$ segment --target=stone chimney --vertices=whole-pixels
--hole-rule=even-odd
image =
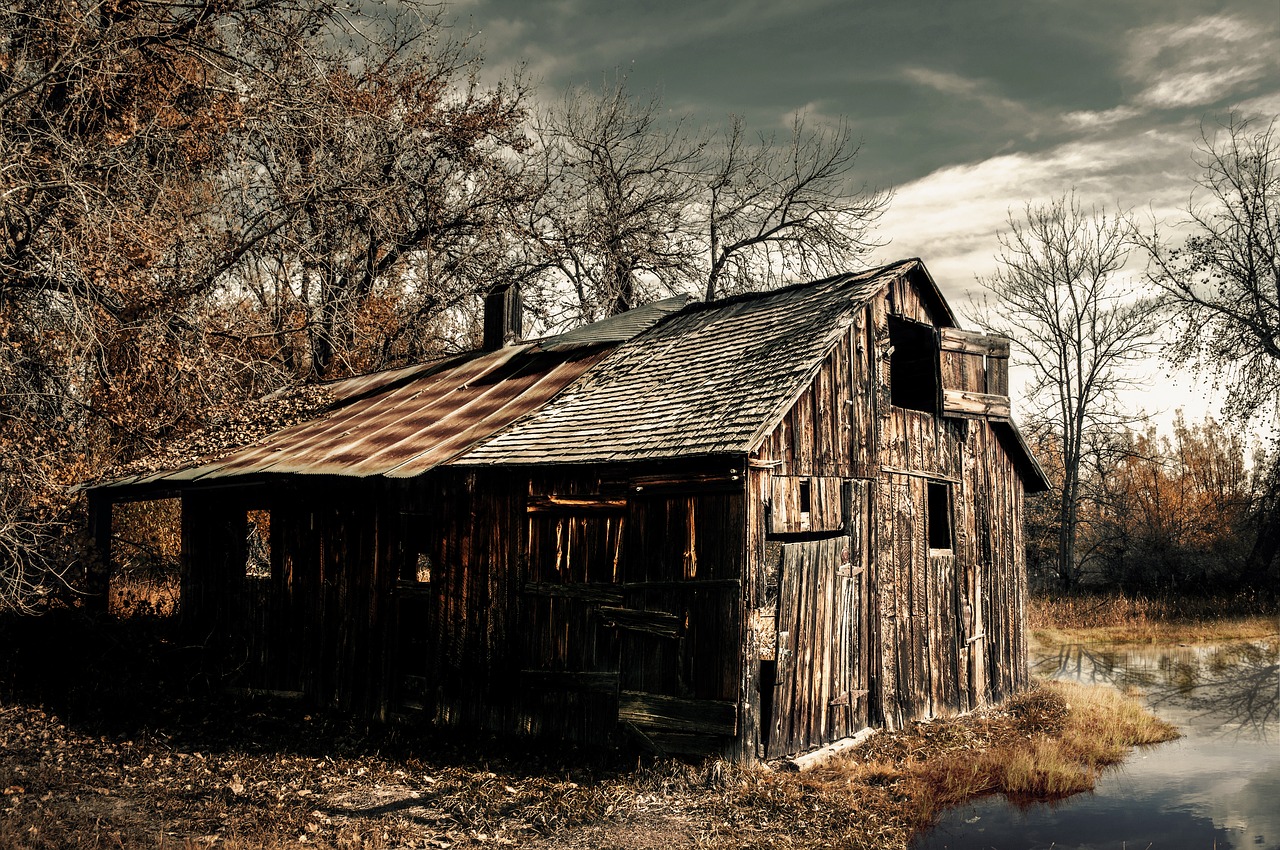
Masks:
[[[492,351],[521,342],[523,334],[522,307],[519,283],[511,283],[496,286],[486,294],[484,304],[483,329],[483,350]]]

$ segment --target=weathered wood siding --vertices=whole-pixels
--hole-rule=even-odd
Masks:
[[[720,462],[713,467],[577,468],[562,471],[442,470],[405,483],[365,482],[188,493],[184,513],[190,561],[183,605],[189,625],[217,647],[237,685],[303,693],[326,705],[374,717],[400,716],[450,726],[607,744],[629,737],[662,752],[735,755],[739,748],[745,504],[743,470]],[[271,575],[259,578],[245,575],[245,511],[260,508],[271,511]]]
[[[336,491],[314,485],[304,491],[266,487],[186,493],[183,506],[184,544],[187,560],[182,609],[184,624],[201,642],[215,650],[234,685],[307,694],[320,703],[355,713],[377,715],[385,698],[387,653],[386,626],[390,614],[385,575],[378,552],[379,516],[374,501],[336,499]],[[270,517],[270,568],[266,575],[249,575],[246,570],[246,511],[266,511]]]
[[[904,275],[860,309],[750,456],[597,465],[445,467],[405,480],[282,477],[269,484],[185,493],[183,544],[189,560],[182,607],[188,624],[219,651],[241,685],[307,694],[320,702],[374,717],[399,715],[443,725],[606,744],[629,739],[665,753],[718,754],[742,760],[788,753],[845,736],[868,724],[896,726],[918,717],[977,707],[1026,685],[1021,480],[996,431],[1005,349],[979,334],[940,333],[938,372],[904,403],[924,407],[936,387],[935,411],[897,407],[890,382],[890,316],[930,323],[937,318]],[[247,573],[246,511],[270,512],[270,570]],[[930,339],[929,328],[914,324],[906,337],[894,318],[899,339]]]
[[[744,715],[754,719],[756,752],[771,756],[811,747],[847,734],[849,722],[899,726],[913,719],[972,708],[1004,697],[1026,684],[1021,480],[987,420],[1007,418],[1007,344],[984,336],[946,329],[937,334],[937,405],[934,413],[894,406],[890,382],[889,316],[935,324],[929,305],[904,277],[868,304],[750,459],[744,682],[757,678],[756,693],[744,693]],[[839,585],[840,572],[851,575],[865,562],[864,584]],[[846,684],[851,703],[847,715],[837,712]],[[856,555],[846,559],[833,554],[851,546]],[[930,522],[947,524],[931,539]],[[854,499],[833,497],[840,492],[860,494]]]

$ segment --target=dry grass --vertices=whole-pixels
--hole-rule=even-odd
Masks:
[[[325,755],[257,748],[264,728],[250,727],[243,744],[191,753],[163,735],[123,741],[80,734],[35,708],[0,708],[0,847],[16,850],[131,848],[183,850],[213,846],[238,850],[308,846],[346,850],[403,847],[476,847],[500,844],[545,848],[714,848],[905,847],[911,835],[946,808],[983,794],[1003,793],[1018,799],[1056,797],[1091,788],[1099,772],[1122,758],[1130,746],[1167,739],[1177,733],[1145,713],[1135,701],[1103,689],[1053,683],[1036,687],[998,709],[924,723],[881,735],[826,767],[804,774],[712,763],[697,766],[665,761],[630,767],[571,768],[543,757],[446,752],[445,757],[381,754],[339,743]],[[319,726],[305,735],[328,739],[335,731]]]
[[[1137,700],[1110,689],[1067,683],[1049,682],[1010,702],[1004,709],[972,719],[935,721],[933,736],[946,744],[925,750],[924,757],[898,760],[896,780],[904,796],[903,813],[914,827],[929,825],[943,810],[981,795],[1000,793],[1017,800],[1055,799],[1092,789],[1101,771],[1122,761],[1132,747],[1162,742],[1178,737],[1177,729],[1148,713]]]
[[[1125,747],[1169,734],[1143,726],[1136,704],[1063,685],[1042,685],[998,708],[882,733],[838,762],[805,775],[724,765],[643,761],[561,747],[542,749],[520,742],[471,740],[388,727],[364,727],[346,716],[315,713],[298,703],[265,696],[232,696],[194,662],[190,647],[169,637],[165,618],[128,618],[106,628],[68,616],[0,623],[0,680],[0,848],[19,850],[190,850],[211,846],[236,849],[310,846],[343,850],[412,847],[463,848],[510,844],[524,847],[665,850],[687,847],[726,848],[905,847],[912,833],[946,807],[984,793],[1053,797],[1090,786],[1098,771],[1122,755]]]
[[[1157,599],[1116,595],[1044,597],[1033,597],[1028,604],[1028,627],[1037,641],[1044,644],[1081,643],[1196,643],[1262,639],[1280,633],[1280,613],[1274,601],[1250,593],[1233,597],[1209,598],[1173,598]]]

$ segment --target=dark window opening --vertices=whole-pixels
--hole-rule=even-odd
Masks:
[[[415,513],[403,513],[402,518],[403,522],[401,559],[399,577],[401,582],[424,585],[431,583],[433,577],[434,561],[429,550],[426,516]]]
[[[799,509],[802,514],[808,514],[811,510],[811,483],[808,479],[804,479],[799,482]]]
[[[245,562],[245,577],[255,579],[266,579],[271,577],[271,518],[269,510],[262,509],[246,511]]]
[[[890,316],[888,322],[890,343],[889,362],[891,403],[895,406],[933,413],[938,410],[938,351],[934,328],[926,324]]]
[[[940,482],[929,482],[927,486],[928,513],[927,521],[928,544],[930,549],[938,549],[947,550],[952,549],[952,521],[950,499],[950,485]]]

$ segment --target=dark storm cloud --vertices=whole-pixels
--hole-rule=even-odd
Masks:
[[[477,0],[454,7],[481,34],[491,66],[525,61],[547,97],[576,84],[597,84],[616,69],[627,73],[635,90],[660,90],[672,111],[692,114],[700,122],[717,122],[730,113],[742,115],[758,130],[781,127],[792,112],[805,109],[819,117],[848,115],[866,141],[862,167],[882,186],[916,179],[950,163],[975,161],[1004,152],[1044,150],[1079,129],[1064,121],[1064,115],[1104,112],[1143,92],[1147,82],[1134,74],[1154,74],[1182,57],[1177,49],[1135,65],[1133,37],[1161,22],[1176,28],[1223,12],[1219,4],[1069,1],[872,3],[826,1],[714,3]],[[1233,3],[1229,13],[1259,29],[1275,28],[1276,3]]]

